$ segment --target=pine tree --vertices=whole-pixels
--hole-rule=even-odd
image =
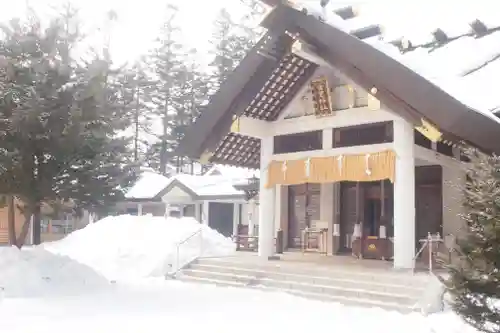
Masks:
[[[450,279],[446,282],[454,299],[453,308],[466,321],[483,332],[498,332],[500,328],[500,212],[500,160],[496,157],[489,156],[473,149],[466,149],[464,153],[470,161],[467,176],[466,186],[463,190],[465,198],[463,219],[466,223],[467,235],[462,239],[458,240],[458,249],[461,254],[460,259],[455,263],[449,265]]]
[[[27,22],[13,20],[10,25],[1,27],[4,36],[0,41],[0,148],[0,188],[4,194],[17,197],[23,204],[21,208],[26,218],[20,237],[12,243],[22,247],[28,230],[30,217],[34,216],[34,244],[40,243],[41,206],[67,202],[77,209],[101,210],[124,198],[122,188],[126,187],[135,177],[128,162],[128,141],[117,137],[117,133],[124,130],[129,124],[120,105],[120,95],[112,82],[117,73],[110,70],[109,62],[97,56],[87,61],[76,61],[72,55],[72,51],[82,39],[78,28],[70,28],[78,25],[75,11],[69,10],[45,28],[34,16]]]
[[[124,136],[131,139],[132,159],[135,163],[141,163],[144,161],[147,148],[149,145],[149,140],[152,135],[151,126],[153,112],[152,97],[152,93],[155,91],[156,83],[146,71],[147,65],[141,61],[137,61],[131,68],[126,68],[122,70],[116,81],[117,87],[115,88],[119,91],[120,97],[120,105],[122,106],[124,115],[130,120],[131,126]]]
[[[198,56],[196,50],[192,49],[184,60],[184,71],[180,83],[180,93],[177,97],[175,103],[175,115],[172,120],[172,128],[175,139],[174,149],[177,148],[177,145],[184,136],[187,129],[201,113],[201,110],[208,100],[207,96],[209,91],[208,84],[210,77],[200,70],[197,64]],[[188,172],[193,173],[193,165],[194,161],[184,156],[175,156],[177,172],[185,168],[188,164],[190,167]]]
[[[214,29],[213,38],[211,42],[214,47],[214,61],[210,64],[214,71],[213,80],[213,89],[217,90],[222,83],[226,81],[229,75],[255,44],[262,32],[257,26],[257,22],[264,12],[263,8],[256,0],[242,0],[242,4],[248,8],[248,12],[240,20],[236,21],[226,9],[222,9],[219,13],[214,23]]]
[[[176,139],[172,126],[176,111],[175,106],[185,74],[185,67],[182,60],[184,52],[183,46],[180,42],[180,30],[176,23],[177,8],[173,6],[169,5],[166,12],[167,17],[162,27],[160,36],[157,40],[158,45],[153,51],[151,57],[151,63],[158,83],[153,94],[153,102],[155,105],[155,112],[158,118],[161,119],[161,132],[158,137],[159,141],[151,146],[148,152],[148,161],[151,167],[155,168],[162,174],[166,174],[166,170],[167,164],[171,161]]]

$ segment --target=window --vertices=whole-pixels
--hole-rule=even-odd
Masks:
[[[333,144],[334,148],[365,145],[377,144],[391,142],[393,141],[393,126],[392,122],[383,122],[379,123],[354,126],[334,129],[333,134]]]
[[[138,208],[127,208],[126,210],[126,214],[131,215],[138,215]]]
[[[416,130],[414,130],[414,141],[416,145],[429,149],[432,149],[432,142],[426,137],[423,134]]]
[[[437,151],[442,154],[447,156],[452,157],[454,156],[453,151],[453,147],[450,145],[440,142],[438,142],[437,145]]]
[[[318,150],[322,149],[322,131],[313,131],[309,132],[306,132],[287,135],[274,136],[274,153],[277,154],[297,152],[305,151]]]

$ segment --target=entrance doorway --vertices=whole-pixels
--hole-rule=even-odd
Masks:
[[[358,218],[358,211],[357,207],[360,203],[357,197],[358,191],[354,182],[341,182],[340,186],[341,188],[340,207],[340,243],[339,252],[343,253],[352,252],[352,237],[354,230],[354,228]]]
[[[393,231],[392,223],[393,209],[393,185],[388,181],[378,181],[374,182],[341,182],[340,221],[340,252],[352,252],[352,243],[355,226],[358,222],[360,225],[361,238],[365,239],[368,237],[379,237],[381,224],[386,227],[386,237],[392,237]]]
[[[226,237],[231,237],[233,234],[233,212],[234,212],[232,203],[228,203],[210,202],[209,205],[208,223],[210,227]]]
[[[310,227],[312,221],[320,219],[320,184],[304,184],[302,185],[295,185],[289,186],[288,195],[288,214],[289,218],[288,229],[288,248],[301,248],[302,244],[302,232],[305,228]]]

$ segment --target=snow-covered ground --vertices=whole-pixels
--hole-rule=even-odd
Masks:
[[[184,283],[159,277],[169,269],[176,252],[175,243],[202,227],[204,253],[212,255],[230,254],[234,249],[231,241],[189,219],[184,219],[119,216],[105,219],[72,234],[64,240],[21,251],[11,248],[0,248],[0,324],[1,333],[114,332],[216,332],[265,332],[278,331],[299,332],[328,329],[344,332],[373,332],[466,333],[475,331],[465,326],[453,313],[441,313],[425,317],[417,313],[404,315],[379,309],[368,309],[308,300],[280,293]],[[200,242],[187,243],[185,250],[198,253]]]

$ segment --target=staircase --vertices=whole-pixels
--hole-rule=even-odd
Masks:
[[[235,257],[213,258],[198,259],[182,270],[178,276],[179,280],[229,286],[253,288],[264,290],[281,291],[308,298],[326,301],[338,302],[343,304],[370,307],[376,307],[403,312],[409,312],[419,310],[417,305],[425,291],[431,277],[426,274],[413,275],[409,273],[397,272],[378,269],[362,269],[342,266],[332,267],[277,261],[260,262],[239,260]]]

